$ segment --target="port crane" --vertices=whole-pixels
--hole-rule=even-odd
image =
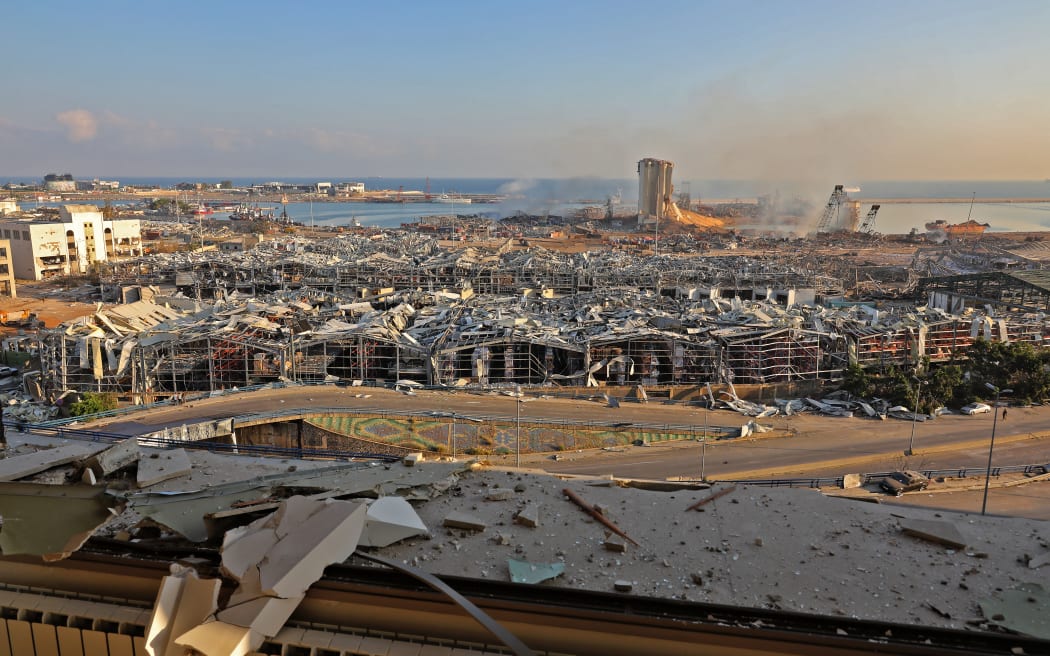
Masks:
[[[869,210],[860,227],[859,232],[867,234],[874,234],[874,227],[876,215],[880,208],[880,204],[873,204]]]
[[[847,194],[844,189],[844,185],[835,185],[835,186],[827,204],[817,224],[816,232],[827,232],[833,220],[837,218],[840,207],[847,199]]]

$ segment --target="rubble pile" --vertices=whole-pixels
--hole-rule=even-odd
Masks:
[[[964,352],[978,338],[1039,343],[1050,334],[1050,320],[1043,314],[1015,313],[1004,316],[967,307],[952,313],[932,305],[818,304],[814,289],[747,287],[751,300],[742,299],[739,280],[726,299],[726,257],[719,266],[697,259],[690,269],[669,273],[658,260],[644,261],[620,253],[567,255],[518,251],[497,257],[468,250],[436,253],[426,262],[369,250],[368,263],[412,278],[411,284],[331,289],[306,285],[256,296],[232,289],[220,300],[206,301],[152,292],[149,299],[118,306],[40,333],[43,395],[70,390],[113,392],[146,402],[186,392],[211,392],[283,381],[390,383],[401,381],[455,387],[536,385],[699,386],[707,383],[764,384],[838,379],[848,366],[912,366],[921,361],[945,362]],[[585,277],[591,282],[571,295],[556,293],[550,285],[516,286],[514,274],[505,282],[497,265],[511,271],[560,269],[577,281]],[[769,263],[759,266],[746,258],[735,262],[752,276],[787,275]],[[345,239],[348,251],[366,250],[386,240]],[[426,282],[428,268],[450,272],[447,287]],[[674,285],[644,283],[677,274]],[[610,288],[593,283],[598,278],[618,283]],[[464,273],[477,266],[491,277]],[[710,287],[696,282],[710,274]],[[480,293],[477,285],[499,290]],[[334,257],[314,251],[312,257]]]
[[[23,479],[49,466],[66,467],[67,478],[91,482],[74,486],[0,481],[0,510],[5,520],[0,545],[4,555],[27,554],[58,560],[81,548],[92,535],[170,546],[192,543],[220,550],[223,576],[238,587],[220,606],[217,578],[203,578],[193,569],[177,568],[161,587],[148,636],[154,646],[232,643],[255,650],[264,638],[277,633],[326,565],[346,561],[358,550],[403,562],[428,573],[654,597],[964,629],[993,630],[1000,627],[1046,638],[1046,625],[1015,609],[1018,594],[1046,609],[1045,595],[1032,592],[1050,558],[1050,529],[1045,522],[998,517],[981,517],[900,506],[886,507],[828,498],[815,491],[683,484],[655,491],[608,479],[558,478],[538,472],[488,470],[460,463],[422,461],[379,465],[270,460],[193,452],[175,475],[157,482],[141,470],[170,453],[140,448],[132,440],[110,446],[64,445],[7,460],[4,481]]]

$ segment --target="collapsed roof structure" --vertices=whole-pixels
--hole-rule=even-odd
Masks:
[[[134,301],[40,332],[41,395],[71,390],[113,392],[145,401],[185,393],[248,387],[283,380],[306,382],[362,381],[372,384],[401,381],[440,386],[588,385],[697,385],[705,383],[774,383],[838,378],[847,366],[914,365],[924,358],[946,362],[978,339],[1040,342],[1050,334],[1047,315],[1025,309],[1010,313],[974,308],[947,293],[931,291],[929,305],[882,305],[842,301],[842,280],[790,263],[752,257],[645,257],[616,252],[567,255],[539,249],[445,250],[418,234],[382,233],[370,236],[346,235],[319,242],[268,243],[246,254],[184,253],[117,262],[102,278],[109,292]]]

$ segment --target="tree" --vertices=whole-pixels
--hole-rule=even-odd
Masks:
[[[851,394],[858,397],[865,398],[870,396],[874,388],[873,382],[871,377],[860,365],[853,363],[847,369],[844,375],[843,388]]]
[[[219,188],[222,189],[232,189],[233,187],[233,182],[230,180],[224,180],[219,183]]]
[[[81,396],[80,400],[73,403],[69,409],[71,416],[79,416],[99,413],[117,408],[117,401],[115,395],[108,393],[102,393],[84,392]]]

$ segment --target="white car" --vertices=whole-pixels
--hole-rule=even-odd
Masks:
[[[961,408],[961,412],[968,415],[973,415],[986,413],[990,413],[992,409],[990,405],[983,403],[971,403]]]

